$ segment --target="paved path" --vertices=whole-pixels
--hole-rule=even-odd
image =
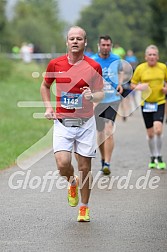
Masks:
[[[52,189],[48,181],[45,188],[42,178],[49,170],[52,175],[55,170],[55,164],[52,151],[28,170],[23,171],[18,167],[14,167],[0,172],[0,252],[34,252],[38,251],[43,252],[79,252],[109,251],[118,252],[167,252],[167,171],[154,170],[148,171],[147,166],[149,159],[149,155],[144,126],[139,110],[125,122],[118,118],[115,136],[115,142],[116,144],[113,156],[112,169],[112,177],[107,181],[99,177],[92,191],[90,200],[91,218],[91,223],[80,223],[76,222],[78,208],[70,208],[67,203],[66,196],[66,189],[57,189],[61,184],[56,184],[56,179]],[[164,125],[163,153],[165,161],[167,161],[167,125]],[[100,158],[98,153],[97,158],[93,160],[93,174],[95,178],[100,168]],[[17,187],[19,182],[21,188],[13,190],[8,186],[9,178],[15,174],[12,184]],[[31,189],[33,186],[38,188]],[[152,185],[155,189],[151,189]]]

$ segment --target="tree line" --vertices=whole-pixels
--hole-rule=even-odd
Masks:
[[[92,0],[91,4],[81,11],[79,20],[77,20],[76,25],[79,25],[87,30],[88,41],[88,45],[93,51],[97,51],[97,40],[99,35],[108,34],[112,37],[114,43],[118,43],[126,49],[130,49],[134,50],[138,57],[142,59],[145,48],[148,44],[156,44],[160,50],[162,60],[166,60],[167,50],[167,0],[137,0],[133,1],[127,0]],[[44,52],[65,52],[65,39],[64,32],[69,25],[60,19],[58,4],[58,1],[54,0],[18,0],[15,10],[14,18],[10,21],[6,18],[4,10],[5,6],[5,1],[0,1],[0,39],[1,51],[10,51],[13,45],[19,45],[24,41],[30,42],[37,46],[39,51]]]
[[[115,44],[117,43],[124,47],[126,50],[131,49],[138,55],[139,59],[143,59],[144,51],[148,44],[155,44],[159,47],[161,54],[161,58],[167,61],[167,0],[137,0],[133,1],[127,0],[92,0],[92,4],[84,9],[83,9],[81,13],[80,18],[77,23],[78,25],[82,25],[87,31],[89,41],[89,45],[93,50],[97,50],[97,36],[104,34],[109,34]]]
[[[53,0],[18,0],[16,5],[14,9],[14,15],[13,19],[9,21],[5,16],[5,1],[0,2],[0,32],[2,35],[0,38],[0,43],[3,51],[10,51],[13,46],[20,46],[23,42],[32,43],[39,52],[64,52],[64,46],[62,40],[64,41],[64,33],[65,23],[60,19],[58,5],[57,1]]]

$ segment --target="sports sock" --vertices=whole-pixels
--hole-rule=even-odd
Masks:
[[[104,162],[104,165],[109,166],[110,166],[110,163],[106,162]]]
[[[88,203],[86,204],[85,204],[81,202],[80,205],[80,207],[84,206],[88,207]]]
[[[152,156],[153,156],[157,157],[158,151],[157,152],[157,147],[155,143],[155,136],[151,138],[147,137],[149,138],[147,138],[150,151],[151,155]]]
[[[162,136],[160,135],[155,135],[155,145],[157,149],[157,156],[161,156],[161,152],[162,142]]]

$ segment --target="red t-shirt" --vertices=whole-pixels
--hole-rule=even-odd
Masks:
[[[47,67],[45,78],[46,82],[51,85],[55,80],[56,84],[56,114],[57,118],[64,118],[68,117],[79,118],[90,118],[93,114],[93,103],[90,101],[88,101],[83,97],[81,88],[87,86],[91,89],[92,93],[102,90],[103,88],[102,70],[100,64],[90,58],[86,56],[78,63],[73,65],[69,64],[68,59],[66,55],[64,55],[50,61]]]

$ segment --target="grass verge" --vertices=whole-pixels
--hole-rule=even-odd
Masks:
[[[40,91],[40,87],[42,80],[42,74],[45,69],[45,65],[38,64],[34,62],[29,64],[25,64],[21,61],[10,61],[5,63],[8,70],[7,70],[6,74],[3,68],[3,78],[1,78],[0,83],[1,90],[0,95],[0,116],[1,120],[0,127],[0,170],[11,166],[15,164],[17,157],[47,134],[47,133],[52,126],[52,122],[45,119],[33,119],[33,113],[42,113],[46,110],[44,108],[36,107],[26,107],[24,108],[17,105],[19,101],[41,101]],[[39,72],[39,78],[33,78],[32,75],[33,72]],[[52,143],[45,141],[44,144],[46,146],[40,146],[44,149]]]

